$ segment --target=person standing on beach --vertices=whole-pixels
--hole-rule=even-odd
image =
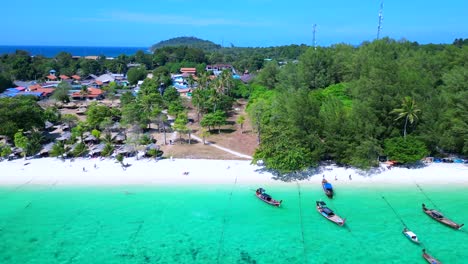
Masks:
[[[352,177],[350,173],[349,178],[349,180],[352,180]]]
[[[335,175],[335,181],[339,180],[337,179],[337,175]]]

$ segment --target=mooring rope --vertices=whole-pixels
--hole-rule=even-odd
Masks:
[[[229,198],[228,205],[226,208],[224,213],[222,226],[220,240],[219,239],[219,244],[217,258],[217,262],[218,264],[221,263],[220,260],[222,250],[224,242],[224,236],[227,219],[227,214],[228,210],[231,206],[233,192],[235,187],[237,183],[237,174],[235,180],[235,181],[230,193]]]
[[[300,184],[297,182],[296,181],[297,184],[299,200],[299,209],[300,215],[301,231],[303,248],[304,262],[305,263],[307,263],[307,258],[305,242],[304,228],[303,219],[302,202],[301,195]]]
[[[438,207],[430,198],[424,191],[420,186],[419,184],[415,183],[418,188],[423,195],[431,202],[436,209],[440,211],[440,209]]]
[[[382,198],[392,210],[393,212],[397,217],[405,228],[407,228],[407,226],[401,217],[396,211],[393,207],[383,195]]]

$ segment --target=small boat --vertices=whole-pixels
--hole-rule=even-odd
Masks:
[[[425,260],[429,263],[432,264],[441,264],[441,262],[433,257],[427,253],[425,249],[422,250],[423,254],[422,255]]]
[[[417,244],[421,243],[420,242],[418,239],[418,237],[411,231],[406,228],[404,228],[402,232],[405,236],[413,242]]]
[[[274,199],[268,194],[267,194],[263,188],[258,188],[256,191],[256,196],[261,200],[271,205],[279,207],[281,205],[282,201],[283,200],[278,201]]]
[[[424,212],[425,213],[432,218],[439,222],[458,230],[462,228],[465,225],[463,224],[458,224],[447,218],[442,215],[443,214],[433,209],[430,209],[426,208],[425,204],[422,204],[422,208]]]
[[[332,198],[333,198],[333,188],[331,184],[325,179],[323,179],[322,182],[322,186],[324,191],[327,196],[327,197]]]
[[[332,210],[327,207],[325,202],[321,201],[316,201],[316,208],[319,213],[326,218],[331,221],[335,223],[340,226],[343,226],[345,223],[346,219],[344,219],[336,215]]]

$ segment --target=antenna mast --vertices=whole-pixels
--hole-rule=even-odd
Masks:
[[[381,38],[380,37],[380,33],[382,29],[383,17],[383,11],[384,1],[382,0],[381,3],[379,11],[378,29],[377,34],[377,39]]]
[[[316,26],[318,25],[314,24],[313,27],[313,46],[316,51]]]

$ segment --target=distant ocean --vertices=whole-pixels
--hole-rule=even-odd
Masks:
[[[55,57],[58,53],[63,52],[71,53],[74,56],[97,56],[104,55],[107,57],[116,57],[122,54],[129,55],[134,55],[137,51],[141,50],[146,53],[150,53],[148,47],[97,47],[75,46],[0,46],[0,54],[8,54],[13,53],[17,50],[21,50],[29,52],[33,56],[41,55],[47,57]]]

